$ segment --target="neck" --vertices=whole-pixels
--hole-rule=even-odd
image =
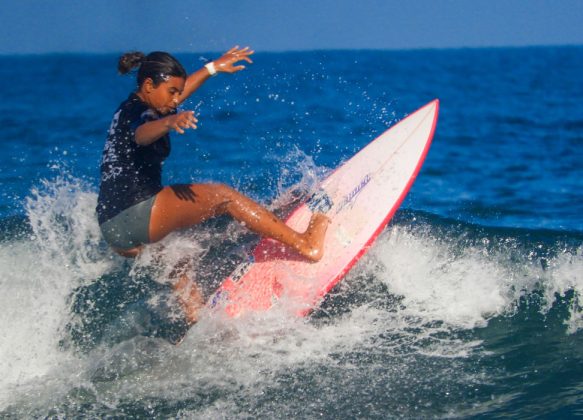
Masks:
[[[141,91],[136,91],[135,94],[139,97],[141,101],[145,103],[149,106],[149,104],[147,100],[147,96]]]
[[[152,105],[148,99],[148,95],[141,91],[137,91],[136,93],[135,91],[136,96],[149,108],[154,111],[159,115],[160,115],[160,112]]]

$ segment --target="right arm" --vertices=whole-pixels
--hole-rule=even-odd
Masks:
[[[135,136],[136,143],[143,146],[149,145],[168,133],[170,130],[174,130],[181,134],[184,134],[184,129],[193,128],[195,129],[197,120],[194,116],[194,111],[187,111],[142,124],[136,129]],[[237,46],[228,51],[219,58],[213,61],[216,71],[226,73],[234,73],[245,69],[244,65],[239,64],[242,60],[252,64],[252,60],[248,57],[255,52],[246,47],[241,49]],[[184,89],[177,102],[181,103],[185,100],[201,86],[210,76],[209,72],[205,67],[189,75],[186,80]]]

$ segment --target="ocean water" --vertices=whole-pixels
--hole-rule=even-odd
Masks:
[[[283,215],[327,173],[397,121],[436,97],[442,102],[434,141],[421,173],[398,213],[369,252],[307,319],[290,318],[276,310],[256,317],[229,321],[209,314],[186,332],[168,290],[169,269],[184,257],[193,262],[192,275],[209,294],[259,239],[225,217],[170,236],[133,262],[111,254],[100,235],[94,213],[100,154],[113,112],[135,86],[132,78],[115,75],[117,55],[0,56],[0,121],[3,152],[0,180],[0,418],[124,417],[131,418],[497,418],[568,418],[583,414],[583,47],[547,48],[392,51],[327,51],[257,54],[246,72],[212,78],[183,107],[197,111],[199,130],[173,136],[173,152],[165,166],[165,183],[225,181]],[[203,53],[178,56],[187,68],[196,69],[216,54]]]

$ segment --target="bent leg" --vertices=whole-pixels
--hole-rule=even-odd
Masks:
[[[213,217],[227,213],[251,230],[263,236],[277,240],[291,247],[314,262],[322,258],[324,236],[329,221],[327,217],[321,214],[314,215],[306,232],[302,233],[297,232],[286,225],[272,213],[257,203],[229,187],[221,184],[193,184],[191,185],[175,185],[166,187],[157,194],[152,209],[149,228],[150,240],[156,242],[175,230],[195,225]]]
[[[192,270],[190,258],[185,258],[178,262],[170,274],[170,278],[177,279],[174,283],[172,287],[183,309],[188,324],[191,325],[198,322],[199,312],[205,303],[202,292],[197,284],[189,278],[188,272]]]

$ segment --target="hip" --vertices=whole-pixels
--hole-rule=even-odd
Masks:
[[[120,212],[116,215],[100,224],[100,228],[104,238],[109,245],[114,248],[123,250],[133,248],[150,242],[149,228],[152,208],[157,195],[154,195]]]

